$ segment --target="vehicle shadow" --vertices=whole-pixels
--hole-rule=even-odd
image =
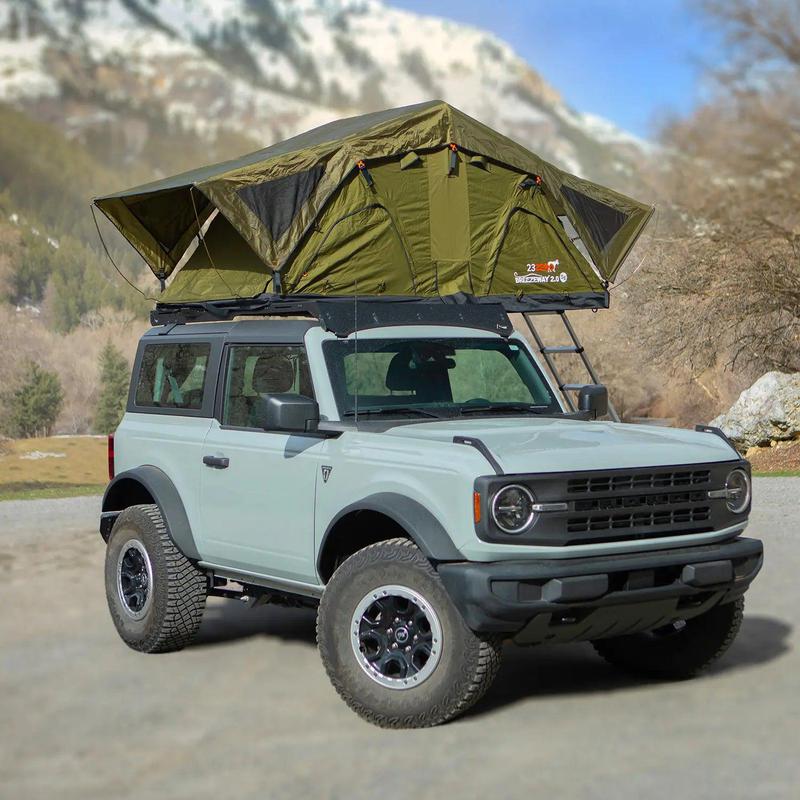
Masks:
[[[223,601],[211,601],[206,607],[199,632],[191,646],[196,647],[214,646],[257,636],[262,636],[316,646],[315,626],[316,614],[315,610],[306,608],[286,608],[268,605],[252,608],[237,600],[225,600]]]
[[[543,696],[585,694],[632,688],[658,682],[654,680],[629,675],[603,661],[588,643],[532,647],[505,646],[500,673],[484,699],[467,714],[473,716],[489,713],[525,699]],[[199,632],[191,647],[212,647],[258,636],[316,646],[315,624],[316,614],[313,609],[266,606],[251,608],[236,601],[213,601],[207,606]],[[784,620],[765,616],[746,616],[734,645],[721,661],[709,670],[710,675],[766,663],[786,654],[790,649],[788,639],[793,627]]]
[[[490,713],[522,700],[542,696],[585,694],[632,688],[659,682],[652,679],[636,677],[615,668],[603,661],[588,643],[532,647],[505,646],[503,663],[496,680],[486,696],[467,715],[474,716]],[[729,652],[713,667],[709,669],[709,674],[716,674],[766,663],[783,655],[791,649],[788,639],[793,627],[785,621],[767,616],[751,616],[744,619],[741,630]]]

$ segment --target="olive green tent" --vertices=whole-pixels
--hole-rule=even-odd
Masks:
[[[607,289],[652,212],[651,208],[616,192],[560,170],[514,142],[445,103],[435,101],[333,122],[246,156],[96,199],[95,203],[145,259],[165,287],[158,301],[166,305],[261,297],[324,297],[344,295],[433,298],[460,294],[570,307],[594,307],[607,305]]]

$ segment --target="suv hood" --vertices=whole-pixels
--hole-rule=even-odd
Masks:
[[[664,466],[734,460],[740,457],[720,436],[688,430],[641,425],[544,418],[540,419],[505,417],[501,419],[455,420],[400,425],[385,430],[386,434],[399,437],[450,442],[458,435],[480,438],[490,450],[506,473],[525,473]]]

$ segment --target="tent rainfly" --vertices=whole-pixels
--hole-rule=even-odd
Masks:
[[[652,208],[607,188],[562,171],[511,140],[443,102],[434,101],[333,122],[235,160],[207,166],[93,201],[140,253],[164,287],[158,304],[188,304],[258,298],[313,298],[357,295],[423,299],[459,295],[503,300],[509,310],[606,307],[609,286],[652,213]]]

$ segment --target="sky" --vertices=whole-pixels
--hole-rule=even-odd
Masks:
[[[692,0],[463,0],[450,4],[437,0],[388,0],[390,5],[425,14],[443,17],[487,29],[506,41],[578,111],[597,113],[638,136],[649,138],[669,115],[687,113],[701,100],[708,87],[702,76],[704,65],[714,65],[720,58],[719,45],[713,33],[692,9]]]

